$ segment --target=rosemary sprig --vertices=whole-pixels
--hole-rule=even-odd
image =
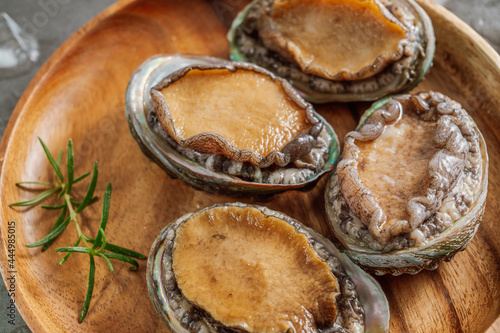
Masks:
[[[110,259],[122,261],[131,265],[130,270],[136,270],[139,265],[135,259],[146,259],[146,256],[134,251],[109,243],[105,231],[108,221],[112,188],[109,182],[106,187],[103,200],[103,206],[100,225],[95,239],[87,236],[82,232],[78,216],[87,206],[98,200],[94,194],[97,183],[98,173],[98,164],[95,162],[87,192],[81,201],[75,201],[71,192],[75,184],[81,181],[92,173],[88,172],[75,179],[73,144],[71,139],[68,140],[66,170],[66,182],[61,170],[62,150],[60,150],[56,161],[43,141],[38,138],[55,173],[55,179],[54,183],[44,182],[19,182],[15,184],[25,189],[27,185],[39,186],[39,188],[28,187],[32,189],[45,190],[30,200],[13,203],[8,206],[33,206],[38,204],[55,194],[64,201],[60,204],[53,206],[42,205],[41,208],[49,210],[61,210],[49,234],[38,241],[25,245],[29,248],[43,246],[42,251],[45,251],[66,228],[72,222],[75,226],[79,236],[73,246],[56,248],[55,252],[67,252],[58,265],[65,263],[72,253],[81,253],[89,256],[90,264],[87,291],[78,322],[82,323],[89,309],[94,287],[95,275],[95,256],[104,259],[113,274],[114,269]],[[79,246],[81,242],[83,246]]]

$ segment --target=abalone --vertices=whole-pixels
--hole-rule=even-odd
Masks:
[[[238,194],[247,193],[272,193],[313,186],[321,175],[331,170],[338,154],[338,143],[334,130],[314,110],[311,104],[305,102],[287,82],[264,69],[250,63],[234,63],[221,59],[206,57],[177,55],[173,56],[157,56],[145,62],[132,77],[127,96],[127,113],[132,134],[146,154],[151,157],[171,175],[181,178],[196,187],[210,191]]]
[[[487,190],[488,160],[485,142],[474,121],[460,104],[439,93],[425,92],[414,95],[402,95],[376,103],[366,113],[357,130],[348,133],[345,138],[344,155],[330,179],[326,191],[326,209],[337,239],[348,255],[361,266],[378,274],[390,273],[396,275],[403,273],[416,273],[423,269],[435,269],[442,260],[451,260],[458,251],[464,250],[474,235],[481,220],[484,209]]]
[[[250,61],[264,67],[285,78],[301,91],[306,99],[315,102],[348,101],[374,101],[387,95],[409,90],[418,84],[428,71],[431,65],[435,47],[435,40],[431,21],[423,9],[411,0],[255,0],[235,20],[228,35],[232,59],[239,61]]]
[[[354,332],[386,332],[388,328],[389,311],[386,299],[377,282],[343,256],[326,240],[297,221],[283,214],[263,207],[236,203],[216,205],[184,216],[174,221],[161,232],[151,250],[147,272],[149,293],[154,306],[167,326],[174,332]]]

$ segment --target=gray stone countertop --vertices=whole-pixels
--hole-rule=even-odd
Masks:
[[[12,112],[28,84],[42,65],[57,48],[81,26],[115,1],[113,0],[0,0],[0,13],[5,12],[27,33],[37,38],[39,45],[39,55],[38,59],[31,69],[15,76],[5,77],[0,77],[0,135],[2,135]],[[467,23],[484,37],[496,50],[500,53],[500,0],[435,0],[440,4],[446,7]],[[21,333],[30,332],[18,313],[15,314],[15,325],[9,324],[8,307],[10,303],[7,291],[2,281],[0,284],[0,332],[9,333]]]

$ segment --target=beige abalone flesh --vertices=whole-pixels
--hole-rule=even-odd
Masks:
[[[403,273],[416,273],[423,269],[435,269],[442,260],[451,260],[458,251],[464,250],[477,230],[483,214],[487,190],[488,160],[485,142],[476,124],[460,104],[439,93],[426,92],[413,95],[402,95],[377,103],[365,114],[358,129],[347,134],[344,143],[344,154],[328,183],[326,193],[326,209],[339,243],[353,260],[361,266],[378,274],[390,273],[396,275]]]
[[[151,250],[147,272],[149,293],[154,306],[167,326],[174,332],[379,332],[387,332],[389,315],[387,301],[377,282],[342,255],[326,240],[297,221],[283,214],[264,207],[235,203],[217,205],[183,216],[167,226],[158,237]]]
[[[426,13],[413,0],[255,0],[236,18],[228,35],[232,60],[253,62],[272,71],[288,80],[303,93],[304,98],[314,102],[348,101],[373,101],[388,95],[409,90],[421,81],[431,66],[435,46],[432,24]]]

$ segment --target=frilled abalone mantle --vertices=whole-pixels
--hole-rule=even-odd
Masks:
[[[230,63],[218,65],[190,65],[169,75],[151,89],[151,97],[157,118],[162,127],[167,133],[182,148],[193,150],[200,153],[223,155],[236,162],[249,163],[260,168],[264,168],[274,165],[283,167],[307,154],[315,147],[317,139],[323,128],[323,124],[315,117],[312,105],[304,101],[291,86],[288,82],[257,66],[246,63]],[[266,156],[262,156],[257,152],[249,150],[241,150],[234,146],[224,137],[216,133],[199,133],[187,138],[180,137],[174,125],[169,106],[161,92],[162,91],[194,70],[206,71],[215,70],[226,70],[233,72],[240,70],[249,71],[263,75],[279,86],[288,97],[291,102],[296,104],[305,114],[305,118],[310,125],[309,132],[298,134],[279,151],[272,151]]]
[[[374,111],[358,129],[347,134],[345,138],[344,156],[337,166],[337,174],[341,192],[346,204],[354,216],[350,218],[344,213],[344,228],[347,233],[352,233],[346,223],[347,219],[359,219],[368,229],[370,237],[359,230],[353,237],[360,237],[373,249],[379,250],[406,247],[420,244],[430,237],[446,228],[453,221],[466,214],[480,186],[482,178],[482,160],[478,133],[473,121],[460,104],[438,93],[430,92],[416,95],[405,95],[392,99],[381,108]],[[436,151],[432,156],[428,165],[428,187],[424,190],[423,195],[411,198],[407,203],[406,209],[408,218],[387,224],[389,217],[371,190],[365,186],[360,176],[360,151],[357,142],[367,142],[379,138],[386,127],[401,118],[402,112],[415,114],[421,121],[435,123],[433,140]],[[395,159],[404,157],[406,152],[399,152],[401,156],[394,156]]]

